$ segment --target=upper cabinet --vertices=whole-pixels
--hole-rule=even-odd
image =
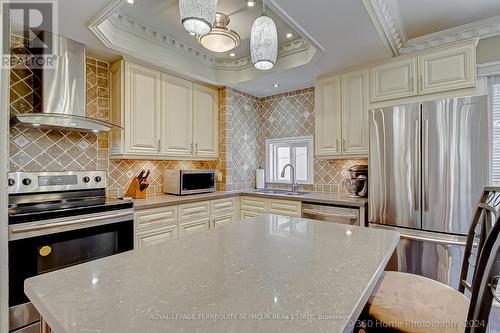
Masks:
[[[395,60],[394,60],[373,66],[370,71],[371,73],[371,101],[373,102],[406,97],[417,95],[417,60],[413,57]]]
[[[437,51],[424,53],[418,56],[418,65],[420,76],[419,94],[425,94],[464,88],[475,87],[476,83],[476,63],[475,54],[476,52],[474,43],[469,43],[464,45],[444,48]]]
[[[341,133],[341,93],[340,74],[335,76],[321,79],[316,82],[315,89],[315,155],[318,157],[328,157],[341,155],[341,142],[342,138]]]
[[[218,92],[201,85],[195,84],[194,87],[194,130],[193,140],[194,144],[194,154],[202,158],[217,158],[218,154]]]
[[[475,57],[476,47],[476,40],[469,41],[438,48],[408,56],[400,57],[372,66],[370,70],[370,76],[371,102],[378,102],[388,100],[449,91],[468,88],[474,88],[476,84],[476,61]]]
[[[111,133],[110,148],[110,157],[124,159],[195,160],[207,160],[218,159],[218,90],[207,87],[126,61],[120,61],[112,66],[111,71],[112,99],[112,121],[122,126],[123,130],[116,129]]]
[[[369,99],[369,69],[363,69],[317,80],[315,95],[316,99],[315,154],[317,158],[359,157],[368,156],[368,143],[367,122]]]

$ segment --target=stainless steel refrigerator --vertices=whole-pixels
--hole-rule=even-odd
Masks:
[[[457,288],[466,236],[477,201],[488,180],[488,96],[476,96],[378,108],[369,111],[370,146],[369,153],[369,220],[372,227],[397,229],[401,234],[401,241],[387,269],[404,271],[426,276]]]

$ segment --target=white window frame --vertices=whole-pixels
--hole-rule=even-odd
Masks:
[[[277,170],[276,151],[277,147],[302,147],[307,145],[308,153],[307,159],[308,167],[307,180],[305,181],[301,180],[296,183],[303,185],[314,185],[314,143],[313,136],[302,136],[300,137],[292,137],[268,139],[266,141],[265,153],[266,169],[266,183],[290,184],[290,181],[286,180],[280,180],[279,177],[281,170]],[[291,154],[290,162],[295,168],[295,156]]]

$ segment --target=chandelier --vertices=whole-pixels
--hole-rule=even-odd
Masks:
[[[231,30],[226,27],[230,22],[230,18],[225,14],[217,12],[214,26],[210,32],[204,35],[198,35],[197,40],[203,47],[213,52],[221,53],[229,51],[237,47],[240,43],[240,36],[236,32]]]

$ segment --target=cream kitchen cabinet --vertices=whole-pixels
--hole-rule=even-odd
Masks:
[[[183,238],[193,234],[205,231],[208,231],[210,228],[210,219],[211,218],[207,217],[205,218],[201,218],[194,220],[185,222],[181,222],[179,225],[180,233],[180,238]]]
[[[299,201],[278,199],[269,199],[257,197],[252,197],[242,196],[241,199],[240,216],[242,220],[249,218],[254,217],[268,213],[269,214],[274,214],[279,215],[301,217],[301,202]]]
[[[110,151],[111,154],[116,153],[135,155],[153,156],[157,155],[160,149],[161,113],[161,73],[157,71],[133,63],[120,61],[111,67],[111,82],[113,99],[111,121],[122,126],[124,130],[113,129]]]
[[[342,155],[346,156],[351,155],[361,156],[368,155],[368,129],[369,89],[369,72],[366,68],[361,70],[341,74],[342,110]]]
[[[355,71],[319,79],[316,85],[316,120],[315,133],[316,143],[315,154],[317,158],[334,159],[354,156],[359,157],[368,156],[368,118],[369,92],[369,72],[367,68]]]
[[[193,127],[194,131],[193,135],[194,149],[194,156],[203,159],[216,159],[218,156],[218,91],[198,84],[194,84],[193,105],[194,103],[194,122]]]
[[[388,61],[374,66],[370,68],[371,86],[371,101],[374,102],[407,97],[413,96],[418,93],[417,86],[417,61],[416,57],[407,57]]]
[[[371,102],[379,102],[389,100],[450,91],[468,88],[474,88],[476,84],[476,39],[462,42],[392,59],[371,67],[370,78]]]
[[[319,79],[316,83],[315,88],[315,155],[320,158],[323,157],[331,157],[341,155],[341,142],[342,138],[341,133],[342,120],[341,111],[341,86],[340,75],[334,75],[336,76]]]
[[[418,55],[418,66],[420,77],[419,94],[426,94],[458,89],[475,87],[476,83],[476,76],[475,43],[471,42],[458,46],[453,46],[442,48],[436,51],[431,51]]]
[[[141,230],[136,232],[135,243],[135,248],[141,248],[154,245],[163,243],[173,239],[178,239],[178,227],[175,225],[171,226],[162,227],[148,230]]]
[[[213,160],[218,158],[218,90],[201,85],[126,61],[120,61],[112,65],[111,72],[112,106],[111,122],[121,125],[122,129],[114,129],[111,134],[110,147],[110,159],[146,159],[169,160]]]
[[[231,198],[226,198],[222,199],[214,200],[210,202],[211,216],[210,228],[215,228],[238,221],[240,218],[239,213],[239,209],[238,205],[239,199],[235,197]]]
[[[178,237],[177,212],[177,206],[169,206],[169,207],[150,209],[136,212],[134,215],[135,232],[134,239],[134,248],[140,248],[165,242],[172,239],[176,239]]]

